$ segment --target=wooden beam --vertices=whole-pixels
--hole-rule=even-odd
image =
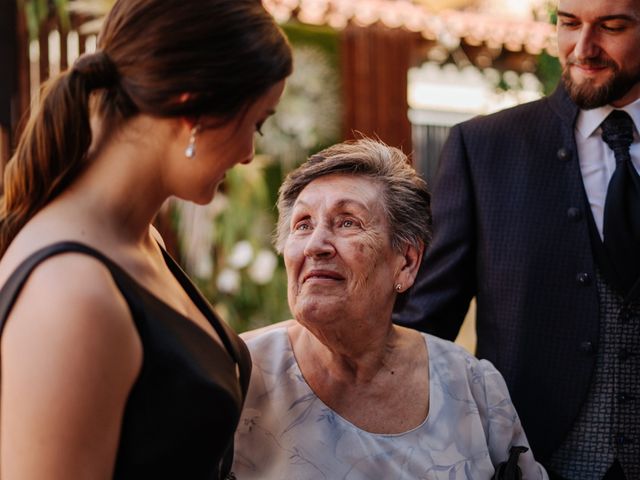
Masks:
[[[3,179],[4,167],[8,161],[10,157],[11,153],[10,142],[9,129],[4,126],[0,126],[0,158],[1,162],[0,169],[0,192],[4,191],[3,190]]]
[[[6,68],[0,78],[0,176],[2,173],[3,167],[8,160],[10,152],[10,133],[12,126],[12,99],[16,90],[17,78],[16,49],[16,27],[15,23],[17,6],[16,1],[12,0],[0,1],[0,64],[6,66]]]
[[[413,56],[413,49],[416,43],[414,38],[416,34],[402,29],[393,29],[377,24],[366,28],[350,25],[341,32],[342,73],[345,109],[343,138],[355,138],[357,132],[373,137],[377,137],[390,145],[402,148],[407,154],[412,150],[411,127],[408,117],[407,89],[408,85],[408,72]]]
[[[30,92],[31,86],[30,71],[29,48],[29,37],[25,17],[22,9],[18,9],[15,16],[16,20],[15,42],[14,46],[16,67],[16,88],[12,97],[10,143],[14,148],[28,118],[30,106]]]

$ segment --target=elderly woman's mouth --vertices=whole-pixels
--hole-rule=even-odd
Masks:
[[[303,284],[309,280],[326,280],[339,281],[344,280],[344,277],[336,272],[328,270],[314,270],[309,272],[303,276]]]

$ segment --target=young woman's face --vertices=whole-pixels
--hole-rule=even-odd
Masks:
[[[177,193],[179,197],[201,204],[210,202],[223,179],[227,170],[240,163],[248,163],[254,158],[254,140],[255,134],[267,118],[274,113],[284,88],[286,81],[282,80],[271,87],[260,97],[244,111],[235,118],[223,125],[219,126],[208,127],[205,120],[201,121],[202,129],[196,134],[195,149],[195,155],[192,159],[186,158],[181,159],[184,168],[190,175],[189,185],[185,185],[183,192]],[[188,142],[183,142],[186,149]]]

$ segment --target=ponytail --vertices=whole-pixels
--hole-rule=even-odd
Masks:
[[[115,67],[104,52],[80,56],[71,69],[48,81],[43,88],[41,100],[36,113],[31,117],[19,142],[15,153],[7,165],[4,175],[4,195],[0,202],[0,256],[4,254],[8,246],[23,226],[42,208],[53,199],[74,180],[82,169],[87,152],[91,143],[91,133],[89,117],[89,100],[91,92],[99,88],[108,88],[117,84],[117,73]]]

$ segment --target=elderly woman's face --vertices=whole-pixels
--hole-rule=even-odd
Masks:
[[[301,191],[293,207],[289,234],[283,250],[288,279],[288,299],[291,310],[296,320],[309,321],[331,317],[332,313],[349,313],[352,318],[361,315],[382,314],[385,309],[391,310],[395,298],[394,281],[403,261],[402,256],[394,252],[391,247],[388,223],[384,213],[382,189],[380,185],[367,177],[339,174],[332,174],[314,180]]]

